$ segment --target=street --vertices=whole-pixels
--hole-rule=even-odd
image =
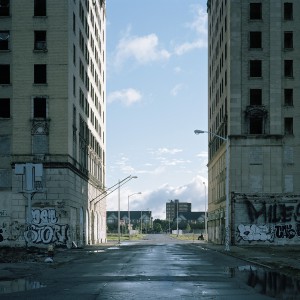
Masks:
[[[92,250],[79,249],[71,250],[75,258],[68,262],[47,265],[37,273],[21,281],[16,280],[14,289],[0,294],[1,300],[8,299],[53,299],[57,300],[82,299],[102,299],[178,299],[256,299],[254,300],[276,298],[297,299],[299,292],[285,280],[283,286],[280,281],[281,277],[273,272],[269,274],[253,265],[248,265],[245,261],[205,248],[198,242],[193,243],[171,239],[168,235],[147,235],[145,240],[125,242],[120,245],[100,249],[96,247]]]

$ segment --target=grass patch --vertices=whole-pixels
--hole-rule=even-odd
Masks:
[[[142,240],[145,236],[146,235],[142,234],[131,235],[129,240],[129,235],[124,234],[120,236],[120,241],[137,240]],[[119,237],[118,234],[107,234],[107,240],[110,241],[119,241]]]

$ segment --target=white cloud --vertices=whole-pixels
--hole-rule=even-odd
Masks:
[[[153,152],[154,153],[159,154],[157,155],[166,154],[173,154],[171,155],[179,153],[183,151],[184,150],[175,148],[171,149],[164,147],[163,148],[159,148],[159,149]]]
[[[186,53],[195,49],[206,48],[207,46],[207,14],[204,9],[203,7],[197,6],[193,6],[193,11],[197,12],[196,13],[195,18],[192,22],[187,24],[186,27],[187,27],[193,31],[195,31],[197,36],[195,40],[190,42],[186,42],[182,44],[175,47],[175,53],[178,55],[182,55]]]
[[[115,58],[115,65],[119,67],[127,60],[132,58],[140,64],[146,64],[150,62],[157,61],[166,60],[170,57],[170,53],[167,50],[159,48],[159,40],[157,35],[153,34],[137,37],[139,36],[130,36],[128,31],[123,38],[119,42],[117,46]]]
[[[192,181],[180,186],[173,186],[165,184],[152,191],[137,191],[143,193],[140,195],[135,195],[130,202],[130,210],[145,210],[149,209],[152,213],[154,219],[158,218],[165,219],[166,215],[165,211],[166,209],[166,203],[170,200],[178,199],[181,202],[188,202],[192,203],[192,211],[204,211],[207,199],[205,196],[205,188],[203,182],[207,182],[205,178],[199,175],[192,179]],[[107,210],[117,210],[117,204],[115,200],[115,195],[113,195],[108,198],[107,205],[108,205]],[[122,196],[121,199],[121,210],[126,210],[128,206],[127,197]],[[122,188],[122,195],[127,195],[137,192],[129,190],[126,186]]]
[[[183,89],[184,85],[182,84],[177,84],[176,86],[172,88],[171,92],[170,92],[172,96],[177,96],[178,93]]]
[[[129,106],[141,100],[142,96],[140,92],[132,88],[127,88],[129,89],[118,90],[120,91],[115,91],[109,94],[107,98],[108,103],[116,102],[120,102],[127,106]]]

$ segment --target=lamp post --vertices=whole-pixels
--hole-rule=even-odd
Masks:
[[[120,190],[121,184],[123,181],[123,184],[122,185],[126,183],[132,179],[136,179],[138,177],[136,176],[131,176],[131,175],[127,177],[121,181],[119,179],[118,186],[118,242],[120,245]]]
[[[207,213],[206,198],[206,185],[204,181],[203,183],[205,190],[205,221],[204,219],[205,223],[205,235],[208,242],[207,224]]]
[[[130,211],[129,200],[131,196],[139,194],[143,194],[140,192],[136,192],[138,193],[135,193],[128,195],[128,228],[129,240],[130,238],[130,223],[131,225],[130,216]]]
[[[179,232],[178,223],[178,216],[179,204],[179,200],[177,200],[177,238],[179,236]]]
[[[198,130],[194,130],[194,133],[198,135],[199,134],[206,133],[211,134],[216,137],[226,142],[226,209],[225,228],[225,251],[230,251],[230,245],[229,247],[230,242],[229,229],[229,140],[228,136],[225,138],[212,132],[208,131]]]

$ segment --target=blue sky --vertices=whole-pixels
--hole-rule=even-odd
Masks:
[[[204,210],[205,188],[203,182],[207,182],[207,135],[194,135],[194,129],[207,130],[207,25],[206,0],[108,0],[106,4],[107,22],[106,47],[107,69],[106,156],[106,187],[111,186],[129,175],[137,176],[121,188],[121,210],[127,210],[128,195],[139,192],[143,194],[130,197],[130,210],[152,210],[154,218],[165,218],[165,205],[167,201],[177,199],[183,202],[192,202],[192,211]],[[118,193],[114,192],[108,197],[107,210],[118,210]]]

